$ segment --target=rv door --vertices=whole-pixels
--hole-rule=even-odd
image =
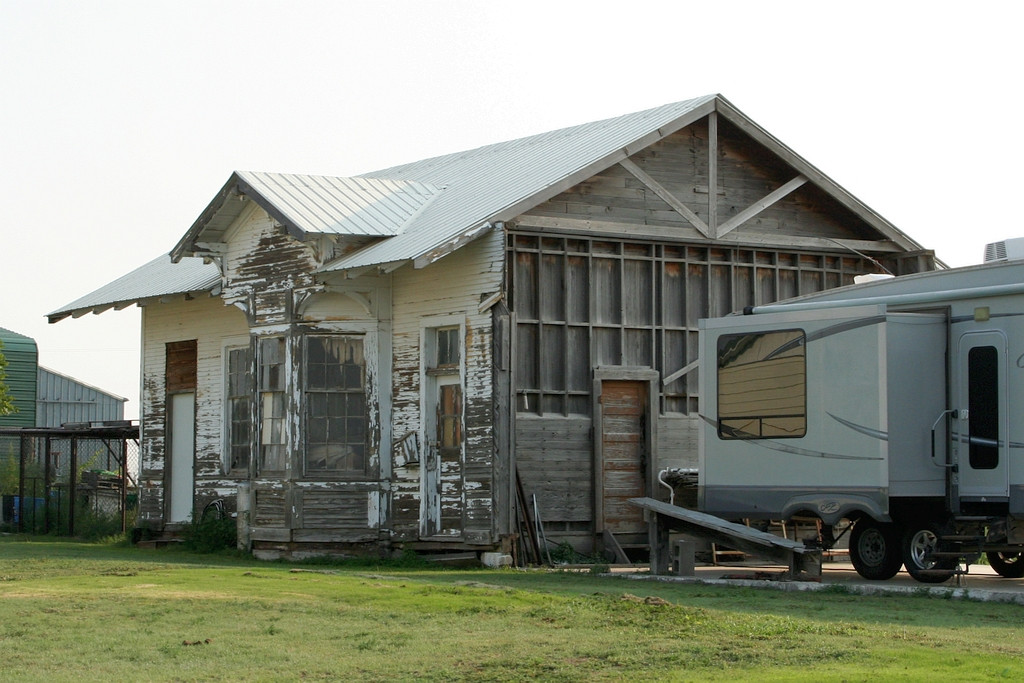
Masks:
[[[952,438],[952,445],[959,483],[959,499],[966,501],[998,502],[1008,500],[1008,459],[1006,339],[1001,331],[966,333],[959,339],[957,360],[957,412],[955,416]]]

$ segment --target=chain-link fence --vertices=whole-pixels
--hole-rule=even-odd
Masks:
[[[139,461],[138,426],[118,426],[83,429],[0,429],[0,529],[13,532],[99,538],[125,531],[133,525],[137,500]]]

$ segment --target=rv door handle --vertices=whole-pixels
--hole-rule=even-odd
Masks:
[[[935,434],[938,424],[942,421],[949,415],[958,413],[957,409],[952,409],[948,410],[944,410],[935,421],[931,429],[931,460],[932,464],[938,467],[947,468],[953,467],[952,463],[939,463],[935,461],[936,452],[935,443]]]

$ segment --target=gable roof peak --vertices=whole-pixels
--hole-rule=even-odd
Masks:
[[[419,212],[444,190],[444,186],[410,179],[363,177],[349,177],[246,171],[234,171],[226,184],[171,252],[174,260],[201,252],[196,246],[199,242],[218,242],[242,212],[245,199],[252,199],[278,223],[285,227],[296,239],[305,240],[309,235],[322,234],[373,237],[387,237],[399,234]]]

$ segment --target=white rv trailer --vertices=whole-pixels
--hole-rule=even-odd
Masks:
[[[822,521],[824,546],[834,543],[833,526],[844,520],[854,523],[849,541],[852,562],[862,577],[882,580],[894,576],[903,564],[918,581],[935,582],[948,579],[960,561],[972,561],[983,552],[1002,577],[1024,577],[1024,261],[1007,261],[875,281],[745,310],[744,314],[700,321],[700,414],[703,419],[700,442],[699,506],[702,511],[729,519],[782,519],[813,517]]]

